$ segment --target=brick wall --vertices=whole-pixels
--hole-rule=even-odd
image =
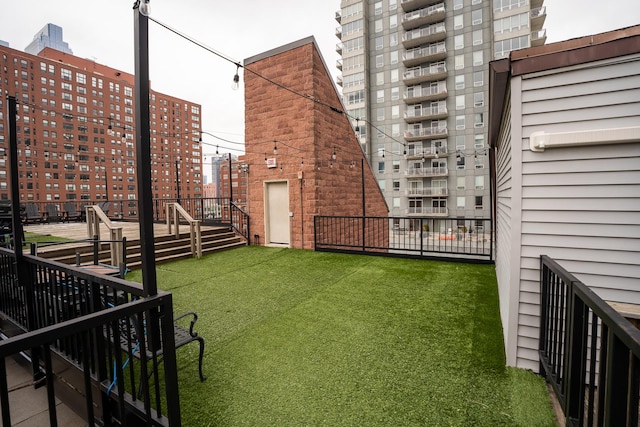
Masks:
[[[245,67],[299,94],[293,93],[248,71],[244,71],[246,160],[250,167],[248,192],[252,234],[260,235],[260,244],[269,243],[265,239],[265,181],[287,181],[289,190],[290,234],[290,247],[313,249],[313,220],[315,215],[339,215],[362,216],[362,182],[364,177],[366,216],[387,216],[388,208],[367,161],[362,161],[364,155],[349,121],[345,115],[332,110],[329,106],[342,110],[341,102],[313,39],[309,38],[246,60]],[[276,167],[268,168],[264,158],[275,159]]]

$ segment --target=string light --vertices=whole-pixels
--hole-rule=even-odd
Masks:
[[[231,87],[234,90],[238,90],[239,88],[239,72],[240,64],[238,63],[236,63],[236,72],[234,76],[233,77],[233,81]]]

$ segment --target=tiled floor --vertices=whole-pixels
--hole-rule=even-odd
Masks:
[[[6,362],[7,372],[7,379],[9,390],[9,404],[11,416],[11,422],[12,426],[26,427],[39,427],[49,425],[49,414],[47,402],[47,394],[46,387],[41,387],[35,390],[32,384],[32,374],[29,367],[21,365],[12,358],[7,358]],[[58,425],[68,427],[84,426],[88,423],[66,406],[58,399],[56,399],[56,417]]]

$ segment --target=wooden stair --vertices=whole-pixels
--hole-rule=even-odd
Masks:
[[[179,240],[169,235],[155,236],[155,248],[156,264],[193,257],[191,251],[190,236],[188,231],[180,234]],[[214,252],[247,245],[245,240],[228,227],[220,227],[202,230],[202,251],[203,255]],[[66,264],[75,265],[78,257],[81,265],[93,264],[93,244],[62,245],[61,247],[41,252],[40,256]],[[130,270],[141,267],[141,244],[139,239],[127,240],[126,268]],[[99,263],[104,264],[110,264],[109,243],[102,243],[98,253]]]

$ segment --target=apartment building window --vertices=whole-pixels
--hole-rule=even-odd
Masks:
[[[390,10],[394,10],[397,9],[397,0],[389,0],[389,8]]]
[[[397,32],[393,32],[389,34],[390,38],[390,46],[397,46],[398,44],[398,34]]]
[[[386,188],[386,181],[384,179],[380,179],[379,181],[378,179],[378,184],[380,189],[384,192]]]
[[[376,74],[376,84],[379,85],[383,85],[384,83],[384,72],[379,72],[377,73]]]
[[[456,55],[454,58],[454,66],[456,70],[463,69],[464,69],[464,55]]]
[[[475,176],[475,189],[478,190],[483,190],[484,188],[484,176],[480,175],[481,176]]]
[[[465,75],[456,75],[455,78],[455,89],[460,90],[465,88]]]
[[[374,25],[374,29],[376,33],[384,31],[383,30],[383,23],[382,19],[379,19],[375,21]]]
[[[454,38],[454,49],[456,50],[465,48],[464,47],[464,35],[462,34],[460,35],[456,35]]]
[[[389,26],[391,29],[396,28],[398,24],[397,21],[397,15],[394,14],[389,17]]]
[[[465,209],[465,197],[463,196],[459,196],[456,198],[457,204],[456,202],[457,208],[458,209]]]
[[[473,31],[472,36],[473,43],[471,43],[475,46],[480,45],[483,43],[483,37],[482,30],[475,30],[477,31]]]
[[[400,124],[399,124],[396,123],[391,125],[392,132],[392,136],[395,137],[400,136]],[[393,106],[396,107],[398,106]]]
[[[516,30],[524,29],[529,28],[529,12],[523,13],[496,20],[494,22],[494,32],[499,34]]]
[[[378,90],[377,93],[377,98],[376,96],[377,102],[384,102],[384,98],[385,98],[384,94],[384,90]]]
[[[391,100],[399,100],[399,88],[397,87],[392,87],[391,90]]]
[[[482,2],[482,0],[472,0],[471,4],[474,5],[483,3]]]
[[[465,159],[464,155],[458,154],[457,153],[457,158],[456,165],[457,169],[464,169],[465,167]]]
[[[375,50],[382,50],[384,46],[384,40],[383,36],[380,36],[375,38]]]
[[[399,60],[399,56],[398,51],[394,51],[390,52],[390,63],[393,64],[397,64]],[[396,72],[396,82],[397,80],[397,70],[395,70]]]
[[[465,182],[466,178],[465,176],[461,176],[456,178],[456,188],[459,190],[464,190],[465,188]]]
[[[465,107],[465,95],[458,95],[455,97],[456,103],[456,110],[463,110]]]
[[[385,162],[378,162],[378,172],[379,174],[383,174],[385,170]]]
[[[454,10],[458,10],[462,8],[463,6],[463,0],[454,0],[453,4],[453,8]]]
[[[482,23],[482,9],[477,9],[479,10],[473,10],[472,13],[472,25],[478,25]]]
[[[500,41],[495,43],[494,46],[495,57],[499,58],[509,53],[510,51],[528,47],[530,46],[529,35],[525,35],[523,36],[514,38]]]
[[[76,82],[80,84],[86,84],[86,75],[81,73],[76,73]]]
[[[483,209],[483,197],[481,196],[476,196],[475,199],[475,208],[478,209]]]
[[[484,92],[475,92],[473,96],[474,96],[474,107],[480,107],[484,106]]]
[[[484,148],[485,144],[484,143],[484,134],[474,135],[474,148],[479,149],[480,149]]]
[[[377,1],[379,2],[375,2],[374,7],[375,11],[375,15],[379,15],[382,14],[382,1]]]
[[[456,135],[455,139],[456,145],[456,150],[459,151],[465,150],[465,135]]]
[[[392,184],[393,186],[393,191],[399,192],[400,190],[400,180],[393,180]]]
[[[454,18],[454,30],[461,29],[464,27],[464,20],[463,15],[455,15]]]
[[[399,118],[399,106],[397,105],[393,105],[391,108],[391,118]]]
[[[384,66],[384,59],[383,55],[376,55],[376,68],[380,68]]]
[[[474,165],[475,169],[483,169],[484,167],[484,159],[483,161],[484,156],[476,154],[474,158]]]
[[[61,71],[61,76],[63,80],[70,81],[72,80],[72,74],[71,70],[66,69],[62,68]]]
[[[480,127],[484,127],[484,113],[475,113],[474,116],[474,127],[478,128]]]
[[[483,58],[483,51],[474,51],[473,54],[473,66],[479,66],[483,64],[484,63]]]
[[[381,107],[377,108],[377,120],[380,121],[384,120],[385,118],[385,111],[384,107]]]
[[[474,87],[476,87],[483,86],[484,82],[484,75],[483,71],[478,71],[473,73],[473,79]]]
[[[457,130],[464,130],[466,126],[465,121],[465,116],[463,115],[459,115],[455,117],[456,129]]]
[[[345,53],[348,53],[354,51],[363,49],[364,40],[363,37],[357,37],[357,38],[349,40],[344,42],[343,47]],[[126,96],[126,91],[125,94]]]
[[[400,160],[393,160],[392,165],[393,171],[394,173],[398,173],[400,170]],[[399,184],[398,187],[399,189]]]

